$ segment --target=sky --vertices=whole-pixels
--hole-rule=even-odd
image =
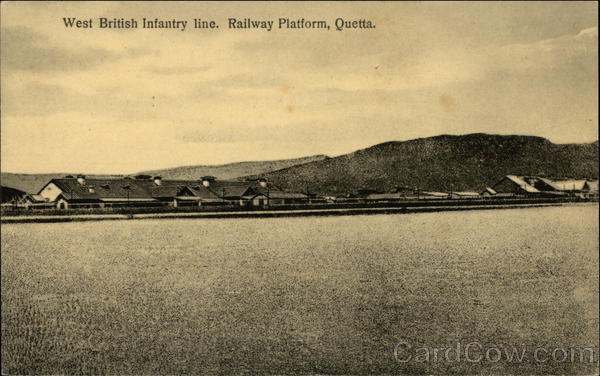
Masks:
[[[94,2],[1,2],[1,168],[3,172],[39,173],[68,172],[127,174],[145,170],[191,165],[208,165],[242,161],[293,158],[317,154],[338,155],[383,142],[449,134],[487,133],[543,136],[556,143],[594,142],[598,137],[597,2],[274,2],[265,3],[229,2]],[[228,18],[276,21],[280,18],[328,21],[331,30],[286,29],[260,30],[228,29]],[[134,19],[188,20],[187,29],[99,29],[99,17]],[[369,19],[376,28],[335,30],[334,23],[337,18],[348,20]],[[93,29],[66,29],[62,17],[93,19]],[[192,19],[215,20],[220,29],[191,29]]]

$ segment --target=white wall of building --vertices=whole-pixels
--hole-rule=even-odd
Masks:
[[[42,191],[39,194],[45,198],[49,201],[55,201],[58,196],[58,195],[62,193],[62,190],[57,186],[53,183],[49,183],[48,185],[44,187]]]

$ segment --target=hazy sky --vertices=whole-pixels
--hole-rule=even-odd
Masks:
[[[416,3],[231,3],[111,3],[1,3],[1,166],[3,171],[36,173],[45,172],[130,173],[142,170],[187,165],[288,158],[317,154],[337,155],[382,142],[445,134],[486,133],[539,135],[558,143],[595,141],[598,133],[597,2]],[[373,20],[377,29],[349,30],[228,30],[228,17],[276,20],[280,17],[327,20],[332,26],[336,18]],[[187,30],[109,30],[97,28],[98,17],[136,19],[188,20]],[[94,28],[77,30],[65,28],[62,17],[93,18]],[[191,29],[192,18],[213,19],[221,26],[218,30]]]

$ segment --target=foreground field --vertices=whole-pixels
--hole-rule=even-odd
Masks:
[[[400,341],[415,347],[445,347],[477,341],[483,346],[565,348],[596,346],[598,339],[598,290],[597,205],[590,206],[398,215],[259,219],[193,219],[2,225],[2,371],[11,374],[243,374],[380,374],[518,373],[529,374],[597,374],[597,363],[548,359],[539,363],[529,357],[520,362],[507,360],[400,362],[393,353]]]

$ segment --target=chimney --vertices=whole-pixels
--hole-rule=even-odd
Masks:
[[[201,176],[202,185],[206,187],[209,187],[212,181],[216,180],[217,179],[213,176],[203,176],[202,178]]]
[[[93,186],[89,186],[88,189],[89,193],[95,193],[95,187]]]
[[[78,175],[77,177],[77,181],[81,186],[82,184],[82,186],[86,184],[86,177],[83,175]]]
[[[155,184],[158,186],[160,186],[162,183],[162,177],[160,176],[155,176],[153,179]]]

